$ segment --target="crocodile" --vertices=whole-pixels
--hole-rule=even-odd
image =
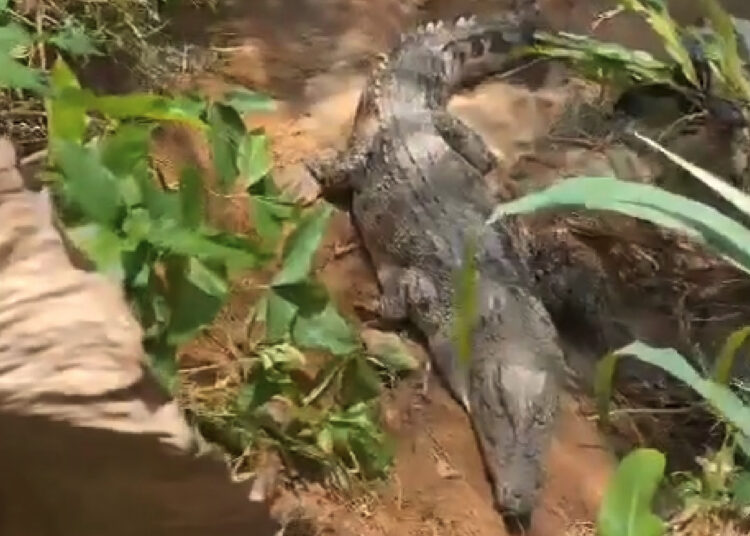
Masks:
[[[445,110],[449,97],[464,86],[516,66],[519,47],[532,41],[533,23],[524,13],[513,13],[480,22],[473,18],[425,24],[401,39],[372,72],[360,98],[347,148],[305,163],[306,172],[319,182],[324,193],[349,193],[353,220],[375,269],[382,294],[379,308],[382,319],[410,322],[425,337],[433,365],[471,420],[490,481],[496,509],[507,519],[529,524],[544,478],[544,463],[558,411],[563,355],[554,325],[531,285],[522,252],[524,232],[516,220],[504,219],[487,232],[479,232],[495,204],[486,178],[499,164],[479,135]],[[477,268],[477,315],[472,337],[472,357],[466,365],[453,344],[455,281],[470,243],[475,245],[474,261]]]

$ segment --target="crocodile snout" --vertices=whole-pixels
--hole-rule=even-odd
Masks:
[[[519,530],[523,532],[529,529],[531,523],[531,519],[536,500],[536,491],[524,490],[506,485],[502,485],[496,489],[495,496],[496,508],[501,514],[508,530],[512,531]]]

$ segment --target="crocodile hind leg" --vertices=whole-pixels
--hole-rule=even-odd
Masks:
[[[380,283],[382,292],[379,309],[381,318],[392,321],[404,321],[408,319],[410,307],[417,307],[428,310],[437,298],[437,293],[434,286],[427,277],[417,270],[387,266],[383,266],[378,271],[378,279]],[[429,358],[425,364],[421,381],[421,395],[426,398],[428,393],[429,378],[432,371],[432,364]]]

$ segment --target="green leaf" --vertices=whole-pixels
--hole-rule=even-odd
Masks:
[[[333,451],[333,439],[331,431],[329,427],[325,427],[320,430],[317,436],[316,441],[318,447],[325,453],[330,455]]]
[[[267,112],[275,110],[275,105],[272,99],[260,93],[246,89],[247,88],[238,87],[226,93],[222,99],[225,104],[235,109],[239,114],[243,114],[259,112]]]
[[[190,229],[196,229],[203,223],[203,192],[202,181],[200,173],[194,166],[187,166],[182,169],[180,184],[180,196],[182,216],[182,221],[185,226]]]
[[[119,126],[115,132],[101,140],[99,146],[102,163],[115,175],[121,178],[135,173],[143,173],[143,166],[149,166],[150,146],[151,136],[155,126],[146,124],[127,123]]]
[[[419,366],[418,362],[398,335],[391,333],[382,332],[377,330],[369,329],[361,332],[361,337],[365,346],[367,353],[373,357],[384,366],[388,369],[397,373],[416,370]]]
[[[41,94],[45,92],[47,88],[44,73],[36,69],[30,68],[7,56],[0,54],[0,88],[10,88],[31,90]]]
[[[479,317],[478,312],[478,288],[479,274],[476,261],[477,239],[476,233],[466,233],[465,238],[465,249],[462,261],[462,267],[455,276],[454,308],[454,317],[452,338],[462,366],[469,366],[473,355],[473,347],[474,329]]]
[[[222,187],[226,192],[232,187],[238,176],[239,171],[237,166],[240,142],[245,135],[246,130],[241,118],[233,108],[215,102],[208,110],[208,121],[210,128],[208,135],[212,150],[214,165]]]
[[[637,449],[628,454],[621,462],[607,488],[597,519],[597,533],[601,536],[661,536],[664,532],[664,522],[651,512],[651,503],[664,474],[665,458],[659,451],[651,449]]]
[[[58,56],[53,66],[50,79],[53,95],[45,101],[48,119],[49,137],[53,140],[57,139],[80,143],[86,130],[87,122],[85,107],[73,102],[66,102],[59,99],[58,95],[69,89],[80,90],[80,85],[78,79],[61,56]]]
[[[380,379],[376,371],[364,360],[357,356],[349,361],[343,372],[340,397],[344,405],[354,404],[371,400],[375,398],[380,394],[381,388],[381,384]]]
[[[119,215],[121,201],[117,180],[112,174],[100,161],[97,154],[92,150],[64,140],[60,140],[55,145],[55,153],[60,167],[63,173],[68,200],[77,206],[89,218],[95,222],[111,228]]]
[[[691,388],[704,398],[719,414],[723,418],[745,436],[750,436],[750,406],[746,406],[738,396],[729,388],[710,379],[701,377],[685,358],[673,349],[665,348],[655,348],[638,341],[636,341],[610,354],[619,357],[629,355],[659,368],[668,373]],[[614,369],[614,365],[610,363],[598,366]],[[601,372],[601,384],[605,383],[606,374]],[[612,375],[606,380],[609,386],[611,392]],[[606,413],[601,417],[606,420]]]
[[[686,78],[696,86],[698,86],[697,76],[689,54],[682,42],[679,27],[670,15],[666,3],[662,0],[620,0],[621,5],[630,10],[641,14],[661,39],[667,53],[680,67]]]
[[[88,92],[85,99],[91,109],[99,112],[113,119],[142,118],[163,121],[185,122],[200,128],[204,128],[204,124],[195,114],[195,110],[191,107],[186,107],[183,101],[148,93],[131,93],[124,95],[111,95],[98,97]]]
[[[53,36],[48,40],[53,44],[60,49],[67,52],[73,56],[80,56],[84,57],[93,56],[101,56],[102,54],[97,48],[87,32],[86,28],[73,17],[68,17],[65,21],[63,27]]]
[[[732,487],[732,500],[734,504],[742,508],[750,506],[750,472],[746,471],[743,471],[735,477]]]
[[[292,323],[297,311],[297,307],[271,289],[268,294],[266,304],[265,320],[266,338],[269,342],[277,342],[287,339],[290,333]]]
[[[272,288],[274,292],[296,307],[300,313],[310,315],[322,311],[328,303],[329,299],[328,293],[325,287],[318,282],[309,279],[295,284],[276,286]]]
[[[208,235],[204,232],[187,229],[173,221],[166,221],[160,220],[154,222],[148,237],[149,241],[156,246],[172,253],[206,261],[216,261],[225,263],[233,269],[257,267],[263,259],[258,252],[254,252],[251,244],[246,243],[244,248],[223,245],[217,237]]]
[[[251,132],[244,135],[239,146],[237,166],[239,174],[239,182],[244,190],[256,183],[269,173],[272,167],[269,143],[266,133]]]
[[[605,42],[586,36],[563,32],[553,34],[537,32],[537,44],[532,47],[530,52],[533,54],[565,61],[578,72],[591,79],[613,83],[618,87],[624,88],[639,84],[662,83],[674,86],[672,75],[672,66],[656,59],[645,51],[630,49],[618,44]]]
[[[355,333],[347,321],[341,317],[331,301],[322,311],[307,315],[300,313],[295,316],[291,330],[293,342],[302,348],[324,350],[334,355],[346,355],[358,349],[360,345]]]
[[[327,227],[328,221],[332,214],[333,210],[331,206],[324,203],[305,216],[300,222],[298,226],[286,241],[284,249],[282,267],[273,280],[272,286],[283,286],[298,283],[306,279],[311,269],[313,259]]]
[[[119,283],[123,281],[125,274],[122,262],[123,243],[117,234],[106,228],[94,223],[66,229],[65,232],[75,246],[83,252],[90,261],[94,263],[97,271]]]
[[[0,56],[13,56],[16,51],[23,48],[29,47],[33,42],[31,35],[18,23],[12,22],[0,27]]]
[[[717,0],[701,0],[704,10],[708,16],[712,27],[716,32],[719,44],[719,51],[718,58],[720,62],[722,73],[732,87],[736,94],[742,97],[746,100],[750,99],[750,83],[745,75],[744,65],[740,56],[735,31],[735,26],[729,14],[723,9]]]
[[[714,365],[713,380],[724,385],[728,384],[736,355],[741,347],[750,335],[750,326],[735,330],[727,339],[724,344]]]
[[[169,304],[172,311],[168,331],[168,343],[176,345],[192,340],[197,331],[211,323],[223,305],[229,292],[227,284],[221,277],[195,258],[190,258],[184,271],[179,268],[168,273],[170,288]]]
[[[666,191],[654,186],[619,180],[607,177],[585,177],[564,180],[546,189],[499,206],[488,221],[492,223],[504,214],[528,213],[544,209],[581,209],[613,211],[686,233],[690,237],[701,240],[745,271],[750,272],[750,231],[734,220],[722,214],[712,207]]]
[[[296,212],[296,206],[292,204],[286,203],[276,198],[267,196],[250,196],[251,213],[255,226],[255,230],[259,237],[266,242],[272,244],[276,244],[281,235],[283,222],[292,218]]]

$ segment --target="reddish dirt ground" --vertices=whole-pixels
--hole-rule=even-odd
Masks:
[[[320,150],[343,143],[367,69],[375,54],[388,48],[396,34],[421,19],[472,12],[480,14],[504,9],[508,2],[485,0],[462,1],[370,0],[276,1],[239,2],[228,17],[211,31],[237,47],[220,71],[188,81],[212,93],[232,82],[266,92],[278,99],[277,112],[252,119],[254,125],[265,127],[270,135],[280,178],[288,166]],[[342,501],[315,487],[282,494],[275,507],[282,518],[312,518],[313,526],[293,522],[285,534],[456,536],[498,536],[506,533],[501,520],[493,508],[490,490],[467,417],[434,379],[426,401],[418,395],[414,380],[407,380],[388,395],[384,402],[386,423],[397,441],[396,467],[390,482],[374,496],[353,501]],[[549,474],[530,536],[561,536],[565,534],[584,534],[596,511],[613,464],[610,448],[582,408],[588,404],[568,397],[546,465]],[[495,81],[454,99],[450,108],[487,138],[508,166],[530,150],[533,140],[544,132],[564,101],[565,91],[547,88],[534,92]],[[379,291],[347,215],[338,213],[319,256],[320,276],[349,316],[370,308]],[[602,7],[590,2],[543,0],[544,11],[558,28],[582,31]],[[613,37],[643,45],[642,27],[606,23],[598,29],[599,37]],[[174,138],[161,147],[174,162],[190,144]],[[245,224],[242,207],[234,211],[222,210],[222,223]],[[198,29],[203,22],[199,18],[183,23],[186,33]]]

